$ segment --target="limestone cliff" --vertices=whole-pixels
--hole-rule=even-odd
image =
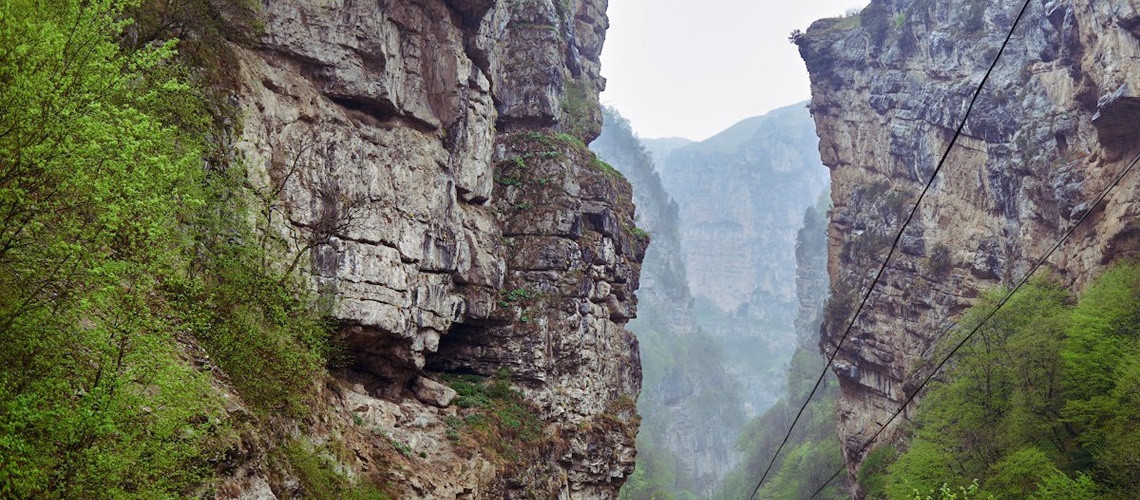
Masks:
[[[1102,265],[1137,251],[1140,175],[1127,176],[1103,205],[1088,204],[1140,150],[1140,3],[1074,0],[1030,2],[1026,16],[985,88],[961,138],[903,240],[900,249],[839,354],[835,369],[840,378],[839,431],[851,468],[862,459],[854,453],[895,409],[912,387],[931,346],[980,290],[1015,280],[1083,213],[1094,211],[1090,219],[1061,248],[1049,263],[1059,277],[1080,287]],[[833,209],[829,231],[832,300],[822,334],[823,349],[834,349],[856,298],[865,289],[906,213],[951,137],[969,100],[1023,2],[1012,0],[874,0],[859,16],[816,21],[803,36],[793,36],[812,76],[812,105],[823,161],[831,168]]]
[[[253,49],[238,48],[237,99],[244,118],[237,144],[275,237],[315,276],[313,288],[327,298],[354,363],[333,383],[331,420],[355,421],[381,435],[353,441],[357,461],[346,466],[381,479],[402,498],[612,498],[633,467],[637,417],[631,405],[641,388],[637,340],[622,326],[635,315],[639,270],[647,240],[635,234],[629,183],[596,161],[584,145],[601,129],[597,95],[604,85],[597,62],[607,25],[605,0],[446,0],[293,2],[264,3],[264,31]],[[456,411],[436,381],[441,373],[508,374],[542,421],[541,433],[530,452],[506,459],[458,447],[447,431]],[[390,440],[407,444],[420,453],[394,459],[379,452]]]
[[[679,206],[681,246],[700,324],[710,334],[722,339],[730,355],[730,369],[741,382],[751,414],[763,413],[778,398],[783,388],[783,366],[795,347],[794,319],[797,311],[795,244],[805,208],[812,206],[827,184],[826,169],[820,164],[812,121],[803,103],[744,120],[709,139],[673,149],[660,169],[663,185]]]

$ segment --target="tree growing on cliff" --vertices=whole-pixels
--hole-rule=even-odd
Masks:
[[[262,260],[250,242],[249,212],[234,201],[233,169],[218,161],[211,134],[219,135],[205,86],[186,83],[195,71],[179,63],[170,39],[135,44],[127,30],[139,4],[130,0],[0,1],[0,233],[0,498],[170,498],[205,494],[218,462],[233,452],[235,433],[226,420],[220,385],[234,387],[243,402],[262,414],[298,414],[324,367],[326,329],[294,282],[255,264]]]
[[[953,489],[979,480],[979,494],[1003,498],[1070,499],[1095,498],[1133,498],[1140,494],[1140,446],[1138,391],[1140,384],[1140,266],[1124,263],[1109,270],[1085,289],[1075,307],[1064,288],[1042,279],[1020,290],[966,345],[921,403],[909,447],[881,474],[860,475],[870,498],[912,498],[915,493],[937,492],[946,483]],[[961,324],[969,332],[1005,293],[998,291],[986,295],[965,317]],[[942,349],[958,340],[951,338],[942,344]]]
[[[194,103],[194,90],[165,76],[171,52],[170,44],[153,44],[130,53],[122,52],[114,37],[128,24],[122,16],[129,3],[120,0],[52,1],[11,0],[0,4],[0,199],[0,496],[22,498],[45,496],[72,498],[114,495],[161,496],[190,487],[204,474],[198,458],[208,431],[194,423],[195,418],[209,419],[216,410],[200,377],[177,359],[169,316],[162,314],[157,282],[177,264],[178,250],[188,243],[177,219],[199,204],[200,142],[163,122],[173,106]]]

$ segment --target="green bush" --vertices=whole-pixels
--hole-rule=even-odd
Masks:
[[[233,202],[241,180],[226,178],[224,165],[202,169],[215,130],[213,110],[201,86],[186,84],[191,71],[177,61],[173,41],[158,36],[142,43],[129,19],[157,6],[124,0],[10,0],[0,4],[0,246],[0,498],[175,498],[200,494],[235,441],[211,377],[228,380],[255,409],[296,413],[332,350],[311,298],[296,295],[292,278],[269,272],[263,262],[280,258],[271,251],[252,244],[248,207]]]
[[[443,376],[443,381],[459,394],[453,403],[462,409],[462,419],[448,419],[448,438],[458,442],[461,431],[471,437],[471,443],[506,462],[517,463],[523,460],[540,446],[543,437],[542,422],[538,419],[536,411],[520,392],[510,385],[510,371],[500,370],[495,376],[486,378],[473,375],[460,375],[448,374]]]
[[[864,493],[866,498],[874,500],[886,498],[886,476],[888,472],[888,468],[895,460],[897,452],[893,446],[886,445],[875,448],[866,456],[857,474],[857,481]]]
[[[320,500],[387,500],[390,498],[381,489],[364,478],[349,477],[339,472],[338,459],[327,449],[318,449],[300,440],[292,440],[284,445],[281,450],[291,470],[298,478],[305,497]]]
[[[193,89],[170,77],[171,44],[154,43],[130,52],[121,50],[116,38],[129,23],[122,16],[132,3],[118,0],[64,0],[49,2],[13,0],[0,4],[0,221],[0,498],[172,497],[187,494],[212,475],[208,462],[224,442],[225,428],[219,425],[220,403],[206,379],[181,359],[183,346],[176,310],[159,291],[163,281],[184,273],[190,239],[181,221],[202,204],[200,154],[204,138],[168,124],[176,107],[203,109]]]
[[[913,492],[936,492],[948,480],[953,491],[975,479],[981,484],[977,494],[1005,498],[1131,498],[1140,495],[1140,432],[1134,424],[1140,420],[1140,348],[1140,267],[1127,262],[1110,269],[1088,286],[1074,306],[1066,291],[1046,281],[1037,281],[1018,292],[966,345],[945,372],[943,381],[932,384],[917,413],[917,426],[908,449],[890,466],[886,489],[888,498],[913,498]],[[1004,293],[1000,291],[989,294],[965,315],[962,325],[966,330],[976,325]],[[944,354],[953,337],[939,348]]]

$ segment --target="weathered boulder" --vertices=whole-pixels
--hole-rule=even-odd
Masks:
[[[457,395],[456,391],[445,385],[425,377],[421,376],[416,376],[412,386],[412,391],[421,402],[442,408],[446,408]]]

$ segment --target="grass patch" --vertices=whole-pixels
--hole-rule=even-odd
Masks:
[[[626,229],[633,237],[641,241],[648,241],[650,238],[650,234],[642,228],[635,226],[630,226]]]
[[[305,497],[320,500],[391,500],[378,486],[363,479],[350,477],[339,472],[340,466],[328,449],[316,449],[302,441],[295,439],[285,444],[281,451],[291,470],[298,478]]]
[[[500,300],[496,303],[501,307],[507,307],[528,301],[539,299],[543,297],[542,293],[526,287],[521,287],[506,291],[500,292]]]
[[[624,176],[615,168],[606,162],[594,156],[591,160],[591,165],[595,168],[599,170],[609,178],[616,180],[619,179],[624,179]]]
[[[458,443],[465,441],[467,446],[477,446],[489,455],[508,463],[520,463],[532,454],[542,442],[542,423],[537,416],[538,412],[524,397],[522,393],[510,385],[510,372],[504,369],[491,377],[445,374],[442,380],[459,394],[453,403],[461,409],[459,416],[445,418],[448,439]]]
[[[565,92],[561,103],[563,112],[562,123],[564,130],[576,138],[585,137],[597,128],[599,111],[598,103],[591,97],[585,81],[577,79],[568,80],[564,90]]]

